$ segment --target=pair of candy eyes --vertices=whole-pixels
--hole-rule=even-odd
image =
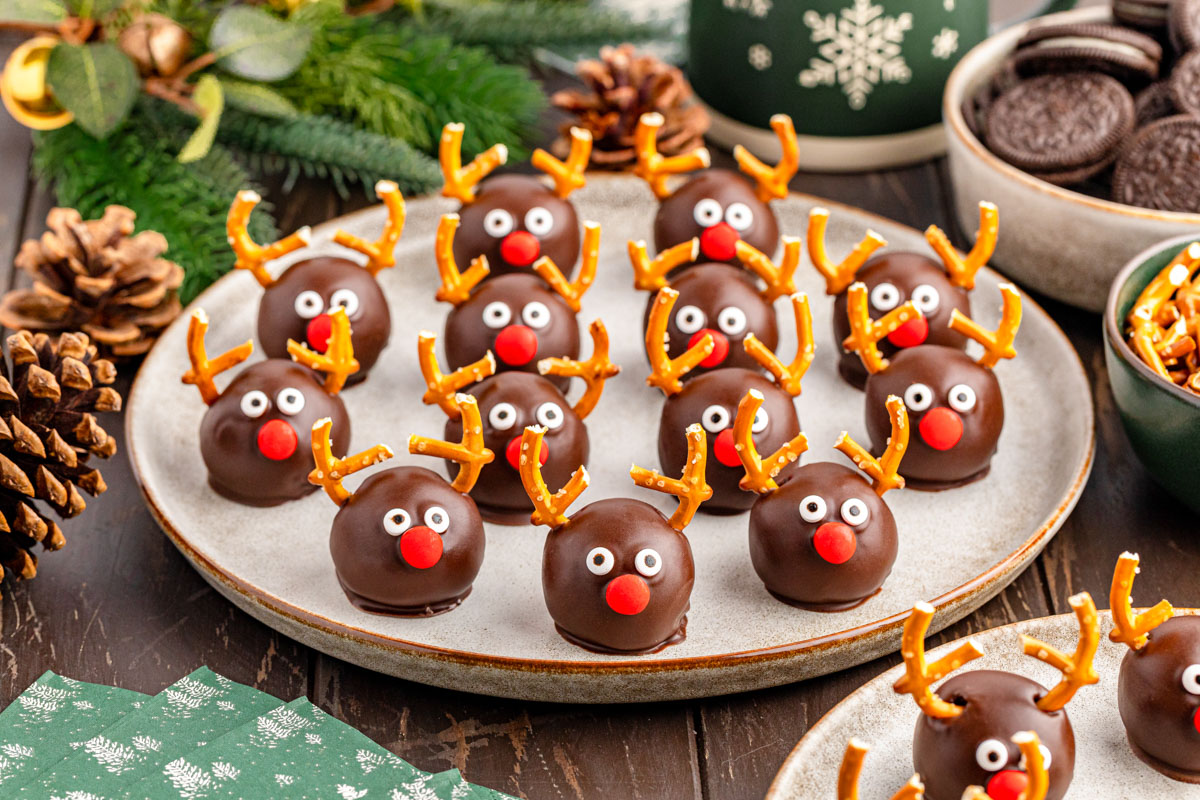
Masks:
[[[515,406],[511,403],[503,402],[491,408],[488,414],[488,421],[492,428],[499,431],[507,431],[514,427],[518,416]],[[565,419],[563,409],[556,402],[548,401],[538,406],[534,415],[539,425],[551,430],[555,430],[561,427]]]
[[[903,296],[900,291],[893,283],[885,282],[877,285],[871,290],[870,297],[871,305],[879,311],[884,312],[890,311],[900,305]],[[918,310],[927,315],[935,312],[940,305],[940,294],[936,288],[928,284],[921,284],[914,289],[910,298]]]
[[[907,388],[903,397],[905,405],[910,412],[922,412],[930,408],[934,399],[934,392],[930,387],[922,383],[913,383]],[[966,413],[974,409],[977,403],[977,395],[971,387],[965,384],[957,384],[950,389],[947,398],[947,402],[952,409],[961,413]]]
[[[701,423],[707,432],[714,434],[718,434],[728,428],[732,421],[734,415],[724,406],[714,404],[706,408],[701,417]],[[769,416],[766,410],[760,407],[756,412],[751,427],[752,433],[762,433],[769,424]]]
[[[723,220],[737,231],[744,232],[752,226],[754,221],[754,213],[746,204],[739,202],[733,203],[725,210],[717,200],[710,198],[705,198],[696,203],[693,209],[693,217],[696,223],[704,229],[718,224]]]
[[[400,536],[412,526],[412,515],[406,510],[402,508],[393,508],[386,512],[383,519],[384,530],[391,536]],[[450,520],[447,510],[439,506],[433,506],[425,511],[423,518],[425,526],[439,534],[443,533],[449,528]]]
[[[504,209],[496,208],[488,212],[485,216],[483,224],[485,231],[494,238],[501,238],[509,234],[515,228],[515,222],[512,214]],[[548,209],[539,206],[529,210],[524,216],[524,227],[530,233],[536,236],[544,236],[550,233],[554,227],[554,216]]]
[[[598,576],[603,576],[609,574],[615,566],[615,558],[611,550],[602,546],[598,546],[589,551],[586,560],[586,566],[591,573]],[[662,568],[662,558],[656,550],[649,548],[638,551],[634,562],[636,571],[644,577],[652,577],[658,574]]]
[[[870,512],[865,502],[858,498],[850,498],[843,502],[840,508],[840,514],[843,521],[852,527],[863,525],[870,519]],[[809,495],[802,500],[798,507],[801,518],[807,523],[814,524],[824,520],[828,509],[825,499],[817,495]]]
[[[287,387],[276,393],[275,404],[281,413],[290,416],[298,414],[305,407],[305,398],[302,391],[293,387]],[[258,390],[251,390],[243,395],[240,402],[241,410],[245,416],[254,419],[262,416],[270,406],[270,401],[265,392]]]
[[[685,334],[693,334],[703,329],[707,323],[707,317],[703,311],[694,305],[682,306],[676,313],[675,318],[676,327]],[[723,333],[733,336],[740,335],[747,327],[747,318],[745,312],[736,306],[731,306],[723,309],[718,313],[717,322],[719,328]]]
[[[306,290],[297,295],[293,305],[297,315],[304,319],[311,319],[316,317],[326,310],[324,300],[318,292],[311,290]],[[353,316],[359,309],[360,302],[356,293],[349,289],[337,289],[331,296],[327,312],[331,313],[340,308],[344,308],[347,316]]]
[[[990,772],[998,772],[1006,768],[1010,760],[1010,754],[1008,746],[1003,742],[997,739],[987,739],[978,745],[975,753],[977,764],[984,770]],[[1042,744],[1038,746],[1041,752],[1044,768],[1048,770],[1052,762],[1052,753],[1046,745]],[[1026,769],[1023,755],[1019,763],[1019,768]]]
[[[482,316],[484,324],[490,329],[501,329],[507,326],[512,320],[514,315],[508,304],[501,301],[494,301],[485,305]],[[521,310],[521,321],[530,328],[537,329],[545,328],[550,322],[551,314],[549,309],[543,302],[533,301],[524,306]]]

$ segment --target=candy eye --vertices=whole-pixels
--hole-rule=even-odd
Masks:
[[[1006,766],[1009,760],[1009,752],[1007,746],[997,739],[987,739],[976,748],[976,761],[981,768],[989,772],[997,772]]]
[[[439,506],[434,506],[425,511],[424,518],[425,525],[435,532],[440,534],[445,532],[449,526],[449,516],[446,510]]]
[[[537,236],[544,236],[550,233],[554,226],[554,217],[550,211],[542,207],[536,207],[528,211],[524,219],[525,228],[531,233]]]
[[[546,305],[537,301],[526,304],[522,310],[522,318],[525,324],[532,328],[539,329],[543,328],[549,324],[550,320],[550,311]]]
[[[815,495],[809,495],[804,498],[799,505],[799,512],[801,517],[805,522],[814,523],[821,521],[826,516],[827,508],[825,501],[822,497]]]
[[[725,333],[732,336],[736,336],[744,331],[747,325],[746,313],[741,309],[737,307],[727,307],[720,312],[718,318],[718,327]]]
[[[676,313],[675,318],[676,327],[685,334],[693,334],[700,330],[705,326],[706,320],[705,314],[698,308],[692,305],[682,306]]]
[[[320,294],[312,290],[307,290],[300,293],[296,298],[294,302],[294,309],[298,316],[305,319],[311,319],[321,314],[324,309],[324,303]]]
[[[915,288],[910,296],[914,304],[923,314],[928,315],[934,313],[940,305],[940,295],[936,288],[927,284],[921,284]]]
[[[969,412],[975,407],[977,400],[976,394],[972,388],[964,383],[953,386],[949,393],[949,404],[955,411],[962,412]]]
[[[900,293],[895,285],[885,282],[878,285],[872,289],[870,296],[871,303],[877,310],[886,312],[891,310],[898,306],[900,302]]]
[[[737,231],[745,231],[751,227],[754,221],[754,216],[753,212],[746,204],[738,202],[732,204],[726,209],[725,216],[725,221]]]
[[[488,212],[484,219],[483,225],[486,232],[491,236],[495,238],[500,238],[511,232],[514,226],[514,222],[511,214],[503,209],[496,208]]]
[[[722,222],[722,208],[719,202],[709,197],[698,202],[694,207],[693,214],[695,222],[702,227],[707,228]]]
[[[646,577],[652,577],[658,574],[662,568],[662,562],[661,557],[657,551],[648,548],[640,551],[635,558],[635,569],[642,575]]]
[[[280,411],[285,414],[291,416],[300,412],[305,407],[305,398],[303,393],[298,389],[291,386],[280,391],[276,397],[276,404]]]
[[[385,513],[383,520],[384,529],[389,534],[393,536],[398,536],[405,532],[411,525],[411,518],[408,512],[401,508],[392,508]]]
[[[243,395],[240,402],[241,411],[249,418],[258,418],[266,411],[269,405],[269,400],[263,391],[253,390]]]
[[[729,427],[731,420],[731,413],[723,406],[714,404],[706,408],[703,413],[701,418],[701,422],[704,428],[710,433],[717,434]]]
[[[920,383],[914,383],[909,386],[905,392],[904,397],[904,402],[909,411],[916,411],[918,412],[926,410],[932,405],[933,396],[933,392],[927,385]]]
[[[495,301],[486,305],[483,311],[482,316],[484,324],[491,329],[500,329],[506,326],[510,321],[512,317],[512,313],[509,307],[505,302]]]
[[[539,424],[540,424],[551,430],[555,430],[561,427],[564,421],[564,414],[562,409],[556,402],[545,402],[536,409],[535,416]]]
[[[870,516],[868,508],[863,500],[856,498],[852,498],[845,501],[842,505],[840,511],[843,521],[852,527],[861,525],[867,522]]]
[[[1200,695],[1200,664],[1193,664],[1184,670],[1182,678],[1182,683],[1185,690],[1189,693],[1195,695]]]
[[[359,298],[355,292],[349,289],[339,289],[332,294],[330,301],[330,312],[334,311],[339,308],[344,308],[346,316],[351,317],[358,311],[360,304]]]
[[[505,431],[511,429],[515,424],[517,417],[516,409],[511,403],[501,402],[493,407],[489,412],[488,417],[489,423],[493,429],[500,431]]]
[[[1043,768],[1048,770],[1052,763],[1053,758],[1051,752],[1047,746],[1043,744],[1039,744],[1039,749],[1041,753],[1043,762]],[[1023,754],[1019,763],[1019,768],[1023,770],[1027,770],[1026,760]]]
[[[751,429],[753,433],[761,433],[769,426],[769,416],[767,412],[764,408],[760,407],[756,412],[753,420]]]
[[[592,574],[600,576],[605,575],[612,571],[615,564],[615,560],[611,551],[603,547],[596,547],[589,552],[586,559],[586,564],[588,569]]]

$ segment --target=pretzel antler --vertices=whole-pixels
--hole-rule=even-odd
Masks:
[[[918,602],[906,622],[903,631],[901,652],[905,666],[906,674],[894,684],[894,690],[901,694],[911,694],[924,714],[934,719],[949,719],[957,717],[963,713],[963,708],[953,703],[944,701],[933,692],[932,685],[963,665],[982,656],[983,652],[973,640],[969,640],[932,664],[926,664],[924,640],[934,613],[934,607],[925,602]]]
[[[1022,791],[1017,800],[1045,800],[1049,789],[1049,778],[1039,737],[1032,730],[1013,734],[1012,739],[1023,755],[1024,769],[1027,781],[1026,788]],[[983,788],[978,786],[970,786],[963,795],[962,800],[992,800]]]
[[[891,422],[891,433],[885,451],[877,460],[851,438],[847,432],[842,431],[834,447],[850,458],[858,468],[867,474],[872,480],[874,490],[881,498],[888,490],[904,488],[905,479],[898,474],[898,468],[908,445],[910,433],[907,410],[902,400],[894,395],[887,398],[886,403]]]
[[[456,404],[462,416],[462,438],[458,444],[414,435],[410,436],[408,444],[410,453],[427,455],[453,461],[459,464],[460,469],[451,486],[454,490],[465,494],[471,491],[478,479],[483,467],[494,460],[494,453],[485,446],[480,415],[476,398],[468,394],[458,394],[455,398]]]
[[[867,288],[862,282],[856,282],[847,291],[847,313],[852,333],[843,341],[843,349],[857,352],[868,372],[872,374],[886,370],[890,363],[879,351],[876,343],[911,320],[923,316],[911,300],[889,312],[879,320],[873,321],[870,316]]]
[[[460,273],[453,250],[454,238],[461,221],[458,214],[449,213],[441,216],[435,238],[435,259],[441,281],[441,285],[434,295],[436,300],[458,306],[470,299],[471,291],[491,272],[486,255],[480,255],[472,260],[468,270]]]
[[[743,240],[738,240],[735,246],[736,254],[741,263],[766,283],[766,287],[762,294],[765,301],[770,303],[780,297],[797,293],[794,274],[799,264],[801,253],[801,242],[797,237],[783,236],[781,240],[784,248],[783,260],[778,266],[766,255]]]
[[[350,325],[345,309],[340,307],[330,315],[332,324],[331,332],[326,351],[322,353],[318,353],[302,343],[289,339],[287,343],[287,352],[298,363],[324,373],[323,389],[330,395],[336,395],[343,388],[348,377],[358,372],[361,366],[354,356]]]
[[[845,291],[854,281],[857,273],[875,251],[887,244],[886,240],[872,230],[868,230],[858,245],[838,264],[834,264],[827,255],[825,244],[827,225],[830,213],[826,208],[817,207],[810,210],[807,234],[809,256],[814,266],[825,279],[827,295],[838,295]]]
[[[848,743],[839,769],[837,785],[837,800],[859,800],[858,783],[865,757],[869,749],[867,745],[856,739],[851,739]],[[914,775],[902,789],[894,795],[891,800],[922,800],[924,788],[919,775]]]
[[[522,435],[519,463],[519,473],[526,492],[535,507],[530,520],[535,525],[544,525],[553,529],[566,524],[569,520],[565,512],[587,487],[590,479],[585,466],[579,466],[563,488],[552,494],[546,485],[542,476],[540,456],[542,443],[546,428],[540,426],[526,427]]]
[[[766,203],[774,199],[785,199],[788,194],[788,184],[799,168],[799,148],[792,118],[785,114],[774,114],[769,123],[779,139],[782,152],[781,159],[775,167],[769,167],[740,145],[734,147],[733,154],[740,170],[752,178],[756,183],[756,193],[760,201]]]
[[[1000,285],[1003,301],[1002,317],[996,332],[987,331],[957,309],[953,310],[949,327],[961,334],[978,342],[984,346],[985,352],[978,363],[985,368],[992,368],[1002,359],[1013,359],[1017,354],[1013,344],[1021,323],[1022,313],[1022,303],[1020,294],[1012,284],[1006,283]]]
[[[549,358],[540,360],[537,365],[540,374],[580,378],[585,381],[586,390],[573,407],[574,413],[582,419],[586,418],[594,409],[601,396],[606,380],[619,374],[621,368],[610,361],[609,354],[609,336],[602,321],[598,319],[591,323],[589,330],[593,343],[592,356],[584,362],[566,358]]]
[[[655,471],[649,470],[633,465],[629,474],[635,483],[654,490],[679,497],[679,506],[668,521],[675,530],[681,532],[688,526],[702,503],[712,497],[713,491],[705,479],[707,453],[705,432],[701,424],[691,424],[686,430],[688,451],[681,479],[668,478]]]
[[[979,206],[980,214],[980,225],[975,242],[970,252],[964,257],[955,249],[944,232],[935,225],[929,226],[925,233],[927,240],[943,262],[952,283],[968,291],[974,289],[976,273],[988,262],[994,252],[997,243],[999,222],[997,206],[988,202],[981,202]]]
[[[1068,656],[1036,639],[1025,635],[1021,636],[1023,652],[1063,672],[1063,679],[1045,695],[1037,701],[1037,707],[1044,712],[1058,711],[1067,705],[1079,689],[1085,686],[1098,683],[1099,677],[1093,665],[1093,659],[1099,643],[1098,618],[1093,600],[1088,593],[1084,592],[1073,596],[1068,600],[1079,622],[1080,636],[1074,655]]]
[[[636,289],[646,291],[657,291],[667,285],[666,275],[679,266],[697,261],[700,251],[700,243],[697,237],[661,251],[653,260],[649,258],[645,241],[628,241],[629,256],[634,272],[634,285]]]
[[[544,256],[536,261],[532,268],[553,289],[558,293],[575,313],[580,313],[582,298],[594,282],[598,261],[601,229],[599,223],[587,220],[584,224],[584,233],[581,251],[581,262],[579,274],[574,282],[569,281],[550,257]]]
[[[664,118],[660,113],[652,112],[641,115],[634,133],[634,144],[637,160],[634,173],[646,181],[656,196],[660,201],[671,195],[671,191],[667,186],[667,180],[670,175],[689,172],[709,167],[712,163],[709,151],[703,146],[687,153],[671,157],[663,157],[657,150],[657,133],[664,123]]]
[[[209,323],[207,315],[202,309],[196,309],[191,317],[187,334],[187,347],[191,368],[184,373],[182,383],[195,385],[200,392],[204,402],[210,406],[218,400],[221,394],[215,385],[214,377],[246,360],[253,353],[253,343],[249,340],[211,360],[207,356],[205,338]]]
[[[460,391],[466,387],[479,382],[495,374],[497,365],[494,357],[490,350],[479,360],[456,370],[449,374],[443,374],[438,363],[436,353],[436,334],[428,331],[420,331],[418,338],[418,363],[427,388],[422,398],[423,403],[427,405],[436,404],[453,420],[459,418],[460,412],[457,401]]]
[[[367,256],[368,260],[364,267],[375,277],[381,270],[395,266],[395,248],[401,237],[406,217],[406,208],[403,196],[397,184],[389,180],[379,180],[375,186],[375,191],[386,207],[388,216],[380,237],[375,243],[371,243],[340,229],[335,232],[332,240],[338,244],[357,251]]]
[[[682,354],[673,359],[668,356],[667,345],[667,327],[671,311],[678,297],[678,291],[665,286],[656,295],[647,323],[645,343],[652,371],[646,380],[648,385],[658,388],[669,396],[682,391],[681,378],[693,369],[712,353],[715,343],[712,336],[708,334]]]
[[[309,483],[322,487],[335,504],[342,506],[350,499],[351,493],[342,486],[342,480],[351,474],[392,458],[394,454],[386,445],[380,444],[358,454],[339,459],[333,455],[331,441],[332,419],[328,417],[318,420],[313,426],[311,432],[311,445],[315,466],[308,476]]]
[[[253,209],[263,198],[256,192],[249,189],[237,192],[227,217],[227,235],[229,243],[236,256],[235,268],[248,270],[264,288],[270,287],[275,281],[265,267],[266,263],[309,245],[311,236],[311,228],[305,226],[285,238],[266,246],[259,245],[252,239],[248,229],[248,223]]]
[[[586,182],[585,174],[593,144],[592,134],[585,129],[572,126],[570,130],[570,150],[565,162],[560,160],[540,147],[532,153],[531,162],[534,167],[544,172],[553,179],[555,186],[555,194],[560,198],[566,199],[573,191],[583,188]]]
[[[1131,345],[1152,370],[1168,380],[1171,376],[1164,362],[1160,348],[1163,336],[1161,314],[1172,307],[1179,311],[1179,306],[1170,306],[1169,301],[1176,292],[1189,283],[1193,272],[1200,266],[1200,243],[1193,242],[1176,255],[1168,265],[1152,279],[1136,300],[1127,318],[1127,322],[1131,330]],[[1192,286],[1200,289],[1200,277]],[[1196,335],[1200,335],[1198,326]],[[1188,302],[1190,308],[1194,303]]]
[[[444,177],[443,196],[457,199],[464,205],[472,203],[475,199],[474,187],[496,168],[506,162],[508,153],[506,146],[502,144],[496,144],[474,158],[465,168],[461,161],[461,145],[465,126],[461,123],[449,123],[444,126],[439,143],[439,159]]]
[[[798,460],[802,454],[808,450],[809,442],[803,431],[764,460],[760,456],[752,437],[752,428],[755,415],[764,401],[764,395],[758,389],[750,389],[740,401],[735,418],[733,432],[735,448],[746,474],[738,483],[741,489],[764,495],[779,488],[774,478],[788,465]]]
[[[1108,636],[1112,642],[1125,644],[1133,650],[1140,650],[1147,644],[1149,633],[1174,616],[1174,609],[1168,601],[1162,600],[1152,608],[1140,614],[1135,614],[1132,609],[1131,598],[1132,586],[1137,573],[1140,556],[1125,551],[1120,557],[1115,570],[1110,593],[1110,604],[1114,627]]]
[[[785,365],[772,350],[765,345],[752,333],[748,334],[743,341],[743,346],[746,352],[775,377],[777,384],[785,391],[794,397],[799,396],[802,390],[801,383],[814,358],[815,347],[813,339],[812,322],[808,299],[805,293],[792,294],[791,299],[797,331],[797,353],[791,364]]]

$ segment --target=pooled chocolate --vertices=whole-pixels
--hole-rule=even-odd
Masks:
[[[708,169],[696,174],[661,202],[654,221],[654,238],[656,250],[661,251],[694,238],[699,238],[701,255],[705,261],[737,264],[736,245],[740,239],[769,255],[773,254],[779,243],[778,223],[771,207],[757,197],[754,184],[738,172],[722,169]]]

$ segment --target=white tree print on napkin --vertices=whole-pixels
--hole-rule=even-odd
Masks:
[[[341,800],[359,800],[367,795],[368,789],[358,789],[347,784],[339,784],[336,789]]]

